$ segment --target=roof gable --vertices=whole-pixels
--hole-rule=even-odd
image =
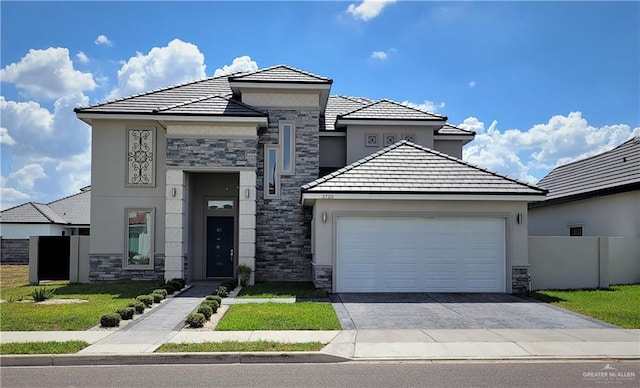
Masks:
[[[246,104],[217,95],[211,95],[156,109],[154,112],[164,114],[197,115],[235,116],[252,117],[266,117],[267,114]]]
[[[446,121],[448,117],[432,113],[427,112],[398,103],[387,99],[377,101],[344,114],[338,115],[337,119],[357,120],[361,119],[370,120],[400,120],[404,121],[408,120],[415,121]]]
[[[229,82],[257,82],[280,83],[323,84],[331,84],[333,81],[329,78],[324,77],[308,72],[304,71],[285,65],[277,65],[274,66],[246,73],[235,74],[228,77]]]
[[[640,184],[640,135],[630,139],[613,149],[609,151],[557,167],[540,181],[539,185],[548,189],[549,193],[546,202],[569,197],[585,195],[589,193],[597,193],[604,190],[621,189],[626,187]]]
[[[89,189],[83,188],[82,192],[45,204],[30,202],[7,209],[0,212],[0,222],[4,223],[35,224],[57,224],[90,225],[90,202],[91,194]]]
[[[512,195],[545,195],[545,190],[470,164],[447,155],[407,141],[403,140],[376,153],[302,187],[303,192],[312,193],[364,193],[387,194],[431,194]]]

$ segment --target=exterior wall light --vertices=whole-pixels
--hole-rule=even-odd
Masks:
[[[326,211],[323,211],[322,216],[322,223],[325,224],[326,224],[328,216]]]

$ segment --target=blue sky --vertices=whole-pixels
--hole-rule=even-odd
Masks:
[[[447,115],[450,123],[477,131],[476,139],[464,148],[464,160],[534,183],[556,166],[609,149],[640,133],[640,2],[434,2],[384,1],[270,2],[19,2],[1,1],[0,130],[2,209],[28,201],[45,203],[73,193],[90,182],[90,130],[72,112],[75,107],[230,71],[249,70],[283,63],[334,79],[332,94],[388,98]]]

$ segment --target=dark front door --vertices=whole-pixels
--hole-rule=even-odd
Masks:
[[[207,264],[206,271],[207,277],[233,277],[233,263],[234,257],[233,253],[234,241],[234,217],[217,217],[209,216],[207,219]]]

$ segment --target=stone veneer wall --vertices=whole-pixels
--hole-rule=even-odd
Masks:
[[[166,154],[166,160],[167,166],[198,167],[255,167],[257,162],[257,140],[253,139],[228,139],[167,137]]]
[[[0,238],[0,264],[18,264],[25,265],[29,264],[29,239],[10,239]]]
[[[332,293],[332,284],[333,266],[323,266],[313,265],[313,283],[316,288],[325,290]]]
[[[301,205],[301,186],[318,178],[319,156],[319,110],[269,110],[269,126],[261,132],[258,148],[256,215],[256,260],[255,281],[311,281],[311,236],[310,225],[312,217],[312,210]],[[278,144],[279,121],[295,121],[295,135],[296,139],[295,154],[295,176],[281,175],[281,199],[264,199],[264,144]]]
[[[154,280],[158,281],[163,279],[164,273],[165,256],[162,254],[154,254],[154,270],[123,270],[123,254],[108,254],[106,255],[89,255],[89,262],[90,267],[89,272],[89,282],[119,281],[142,280]]]
[[[529,289],[529,270],[528,266],[512,266],[512,293],[517,294],[526,293]]]

